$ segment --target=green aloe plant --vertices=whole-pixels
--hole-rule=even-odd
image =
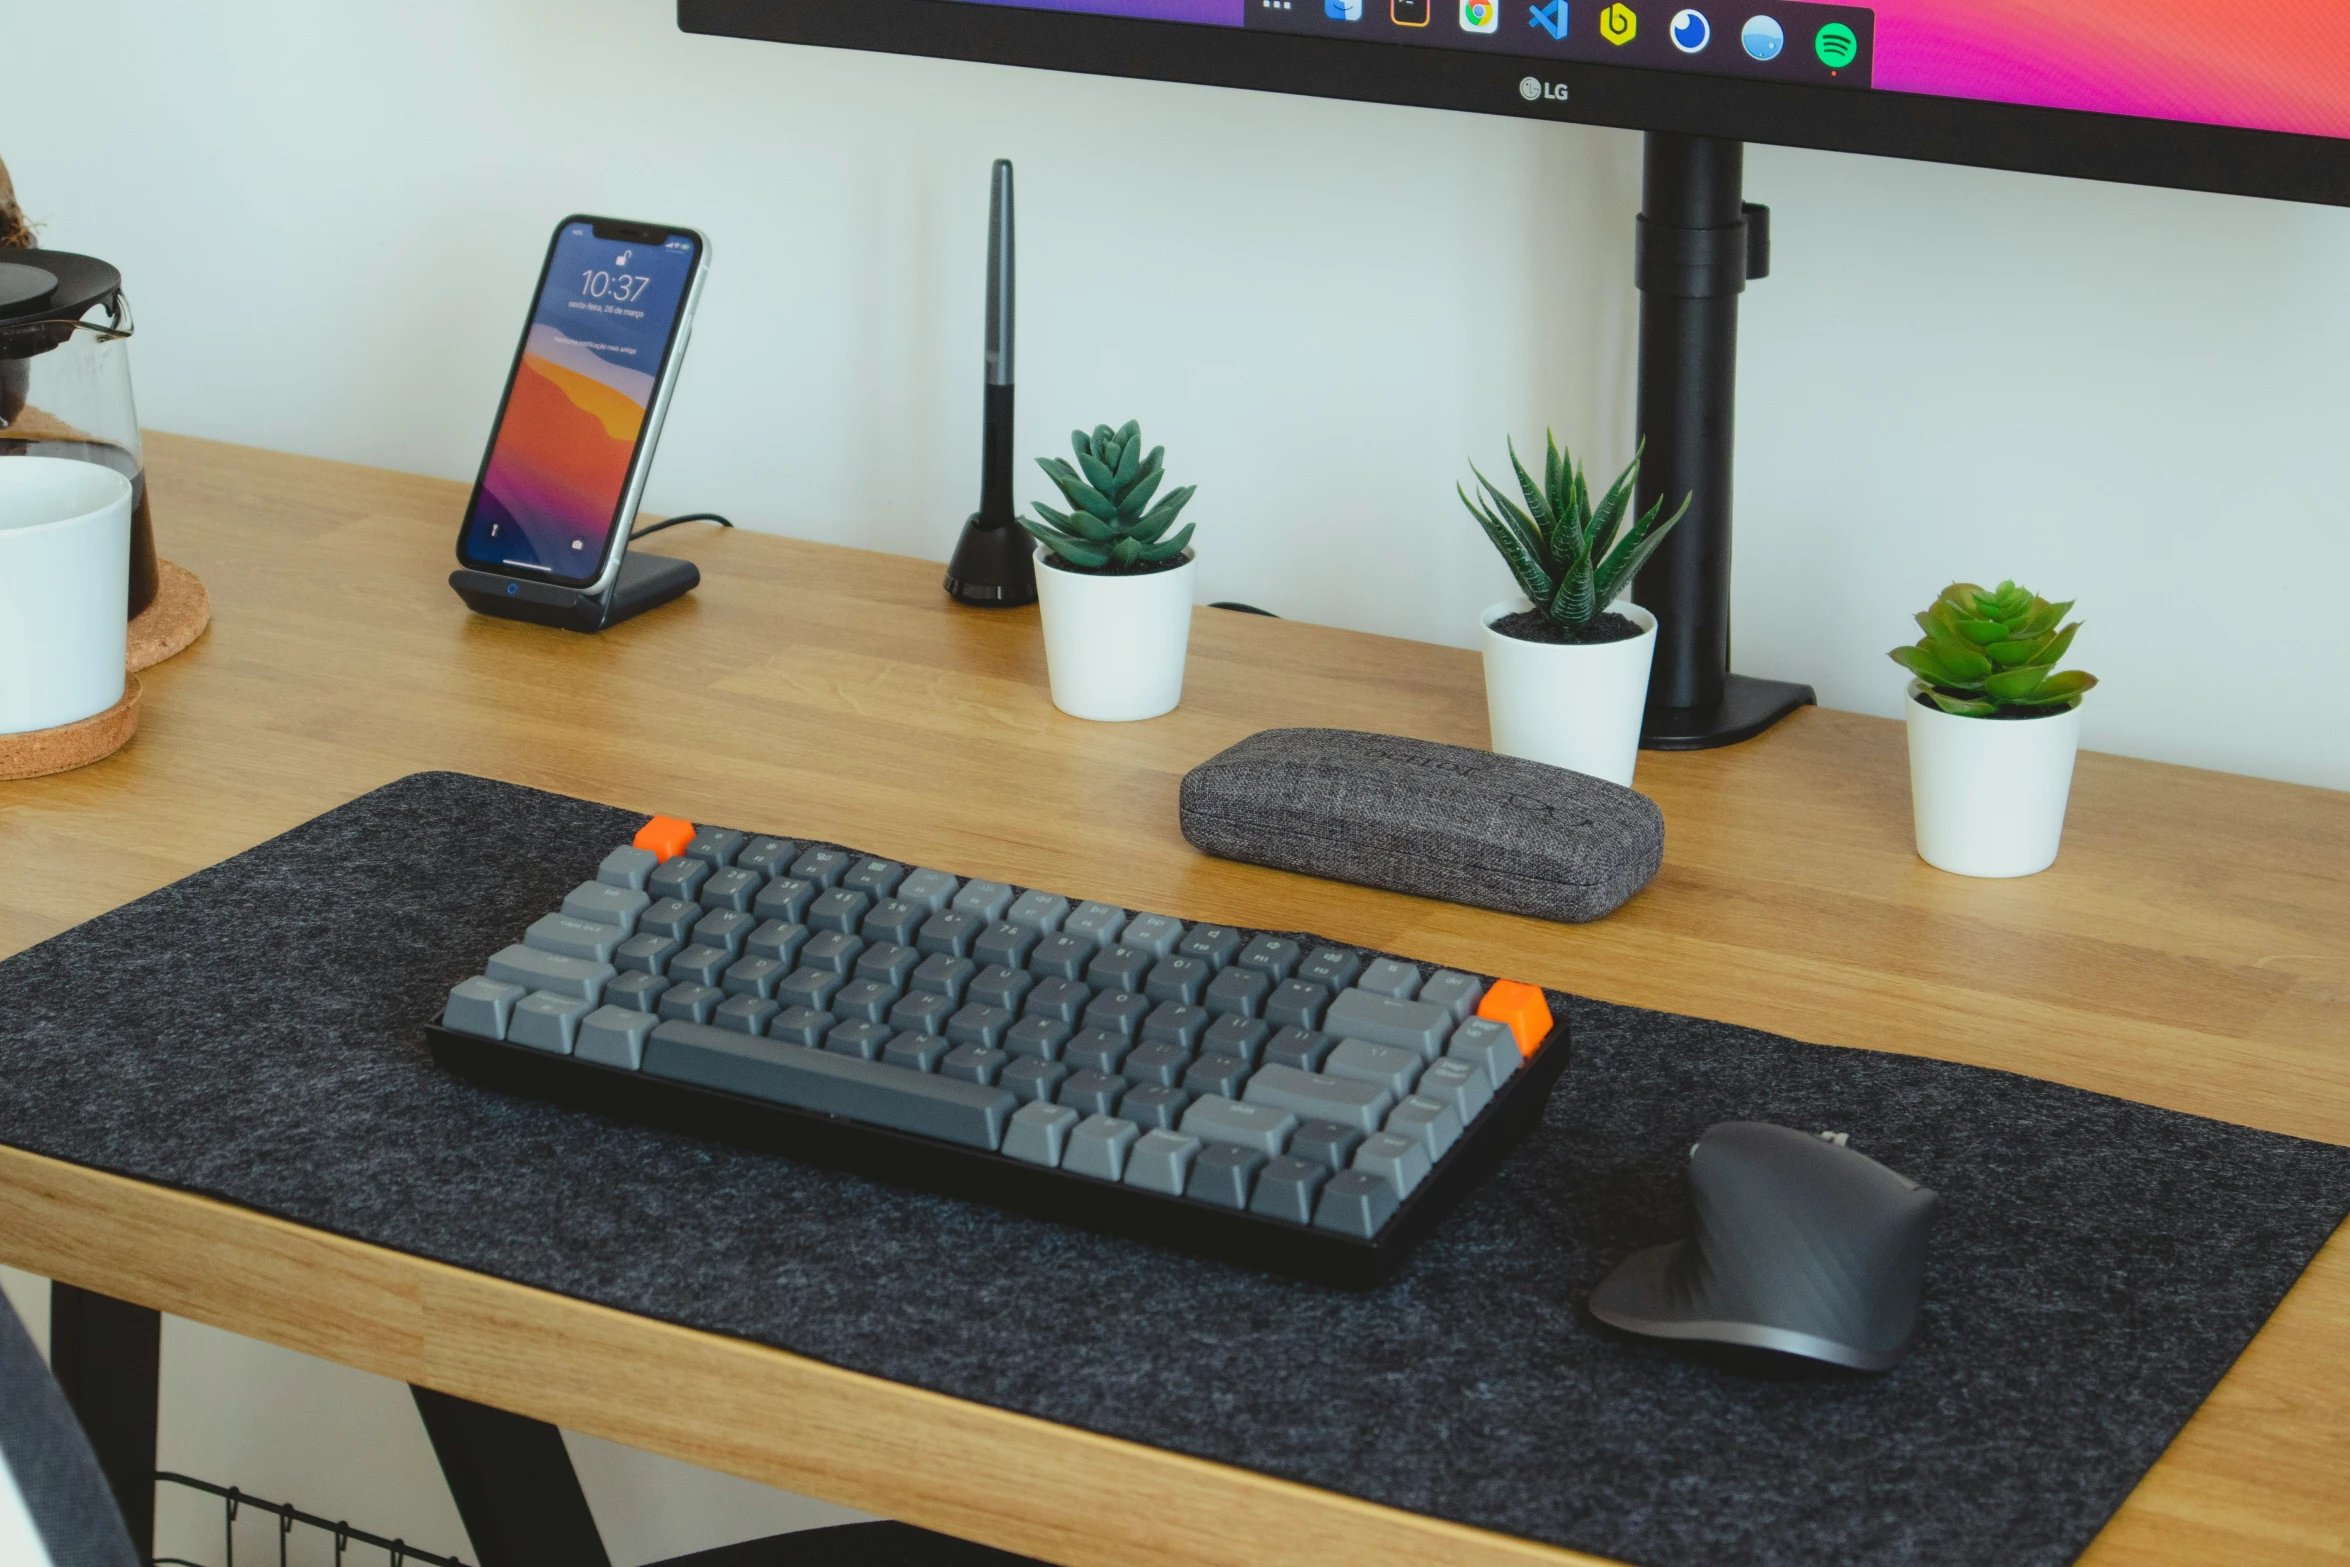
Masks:
[[[1038,460],[1072,509],[1066,514],[1037,502],[1035,509],[1043,520],[1020,519],[1022,526],[1060,559],[1081,570],[1110,574],[1128,572],[1180,556],[1195,530],[1189,523],[1171,537],[1166,534],[1196,489],[1182,486],[1149,505],[1163,478],[1163,446],[1143,454],[1139,422],[1130,421],[1114,432],[1108,425],[1071,433],[1076,465],[1058,457]]]
[[[1659,523],[1661,499],[1626,527],[1641,461],[1639,452],[1594,507],[1582,470],[1547,431],[1543,481],[1537,485],[1509,442],[1509,455],[1525,505],[1521,506],[1471,465],[1483,493],[1474,497],[1463,487],[1456,487],[1464,503],[1504,559],[1530,603],[1573,641],[1580,640],[1688,510],[1692,497],[1685,496],[1674,516]]]
[[[1917,644],[1891,650],[1890,656],[1922,681],[1925,695],[1944,712],[1969,717],[2029,716],[2034,710],[2073,708],[2098,681],[2092,674],[2054,669],[2071,646],[2081,622],[2060,625],[2074,601],[2052,604],[2009,580],[1993,591],[1968,583],[1955,583],[1915,619],[1925,634]]]

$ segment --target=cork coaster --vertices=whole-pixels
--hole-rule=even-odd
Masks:
[[[124,697],[110,709],[75,723],[43,730],[0,735],[0,781],[27,779],[75,769],[106,758],[124,746],[137,731],[141,702],[141,683],[135,675],[126,677]]]
[[[171,562],[160,561],[157,594],[146,610],[128,624],[127,669],[134,674],[180,653],[205,631],[209,622],[209,600],[207,590],[193,573]]]

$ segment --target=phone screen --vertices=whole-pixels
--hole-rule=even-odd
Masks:
[[[584,586],[598,575],[614,529],[629,524],[619,513],[694,273],[698,247],[692,235],[662,231],[646,242],[599,235],[594,221],[567,221],[555,237],[509,390],[463,529],[459,553],[468,564]]]

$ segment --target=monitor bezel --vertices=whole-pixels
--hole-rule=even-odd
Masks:
[[[1528,58],[948,0],[677,0],[680,30],[703,34],[1733,139],[1749,142],[2350,207],[2350,140],[1885,91],[1818,87],[1567,61],[1542,66]],[[1530,74],[1568,87],[1568,98],[1526,101],[1519,85]]]

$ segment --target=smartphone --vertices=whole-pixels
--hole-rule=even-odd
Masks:
[[[708,268],[708,242],[695,230],[576,215],[557,225],[460,533],[457,552],[463,566],[600,594],[618,573]]]

